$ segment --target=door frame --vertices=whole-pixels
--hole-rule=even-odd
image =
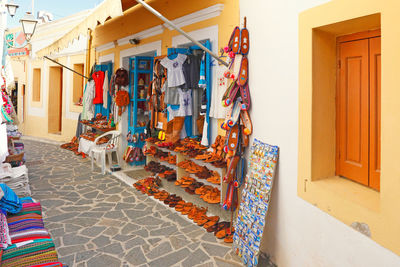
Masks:
[[[365,39],[369,39],[379,37],[381,37],[381,29],[374,29],[376,30],[371,30],[350,34],[342,36],[338,36],[336,39],[336,77],[335,108],[335,128],[336,126],[335,133],[336,137],[335,152],[335,174],[338,175],[337,173],[339,161],[340,148],[339,144],[340,140],[340,136],[338,132],[340,125],[339,119],[337,115],[338,110],[337,109],[339,104],[340,98],[340,69],[342,62],[340,61],[341,57],[340,48],[340,44],[348,42],[356,41]],[[371,187],[370,182],[370,172],[369,168],[370,162],[369,163],[370,157],[368,151],[368,184],[366,185],[370,188],[374,188],[376,187]],[[351,181],[356,181],[350,178],[349,178]],[[368,82],[370,82],[370,78],[368,78]],[[368,143],[370,138],[368,137]]]

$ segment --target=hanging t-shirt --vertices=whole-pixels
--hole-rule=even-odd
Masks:
[[[161,65],[168,69],[167,73],[168,85],[170,87],[174,87],[179,86],[185,84],[185,79],[182,68],[182,64],[186,61],[187,56],[183,54],[179,54],[176,58],[171,60],[167,57],[166,57],[160,61]]]
[[[198,84],[200,77],[200,66],[202,55],[202,54],[198,55],[191,55],[187,56],[187,58],[182,67],[185,79],[185,84],[183,88],[191,89],[195,89],[199,88]]]
[[[92,77],[95,83],[95,97],[93,100],[93,104],[103,104],[103,86],[105,75],[103,71],[98,71],[93,73]]]
[[[178,90],[179,94],[179,107],[178,114],[175,116],[191,116],[192,114],[192,92],[189,88],[189,90],[183,90],[179,88]]]
[[[229,86],[229,81],[228,79],[224,77],[224,68],[220,68],[218,69],[217,80],[217,84],[216,88],[212,92],[209,116],[214,118],[221,119],[225,119],[228,108],[223,106],[222,104],[222,100],[223,96],[226,91],[228,86]]]

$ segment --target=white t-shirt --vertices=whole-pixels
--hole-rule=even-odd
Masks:
[[[172,60],[167,57],[166,57],[159,62],[168,70],[167,74],[168,82],[168,87],[176,87],[185,84],[185,80],[182,68],[182,64],[184,63],[187,57],[187,56],[183,54],[179,54],[176,58]]]

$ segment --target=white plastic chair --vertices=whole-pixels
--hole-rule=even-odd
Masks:
[[[119,141],[121,133],[118,131],[109,131],[99,136],[94,140],[94,144],[92,146],[90,150],[91,163],[92,171],[94,170],[94,157],[96,154],[101,156],[100,157],[102,169],[102,173],[105,174],[106,162],[106,155],[107,155],[109,162],[111,168],[112,164],[112,153],[116,151],[116,155],[117,159],[119,165],[120,163],[120,158],[118,152]],[[110,138],[108,142],[100,145],[96,145],[100,138],[107,136],[110,136]]]

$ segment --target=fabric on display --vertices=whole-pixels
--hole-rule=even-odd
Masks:
[[[51,262],[58,262],[58,258],[54,243],[51,239],[36,239],[38,240],[26,241],[22,246],[18,243],[8,247],[2,254],[2,265],[12,267],[19,267],[32,266],[41,264],[45,264]]]
[[[77,127],[76,131],[76,135],[75,135],[78,139],[80,135],[84,132],[83,129],[83,124],[81,122],[82,118],[82,114],[81,112],[78,116]]]
[[[105,76],[104,72],[102,71],[97,71],[93,73],[92,77],[94,81],[95,85],[95,96],[93,100],[93,104],[103,104],[103,87]]]
[[[183,63],[182,68],[185,80],[185,85],[184,83],[183,88],[188,89],[195,89],[199,88],[200,71],[200,67],[202,55],[201,54],[199,55],[188,55],[186,61]]]
[[[109,84],[108,75],[108,71],[106,71],[105,74],[105,76],[103,84],[103,108],[107,109],[108,107],[108,98]]]
[[[95,108],[93,102],[95,95],[95,84],[94,80],[90,80],[92,81],[88,81],[85,87],[83,98],[83,106],[82,119],[87,120],[89,120],[93,118],[94,116]]]
[[[3,163],[1,166],[0,171],[0,183],[4,183],[5,184],[16,194],[20,196],[32,195],[31,194],[29,183],[28,172],[28,171],[25,165],[24,165],[17,167],[12,168],[11,164],[7,163]]]
[[[7,133],[6,123],[2,123],[1,118],[0,119],[0,162],[4,162],[9,153],[8,152]],[[0,109],[3,105],[3,99],[0,95]]]
[[[4,211],[14,214],[19,212],[22,208],[22,205],[17,195],[5,184],[0,184],[0,188],[3,192],[4,196],[0,199],[0,208]]]
[[[12,244],[10,235],[6,216],[4,212],[0,212],[0,248],[3,249],[7,248],[8,246]]]
[[[167,68],[168,86],[170,87],[174,87],[182,85],[185,83],[185,79],[182,68],[182,64],[186,61],[187,56],[183,54],[179,54],[176,58],[171,60],[167,57],[164,58],[160,61],[161,65]]]
[[[184,90],[179,88],[178,90],[179,96],[179,109],[177,115],[183,117],[192,115],[192,90]]]
[[[200,67],[202,55],[202,51],[194,50],[192,55],[188,55],[187,58],[182,67],[185,78],[185,83],[183,88],[188,89],[192,89],[192,130],[195,135],[200,134],[197,126],[196,122],[200,113],[201,101],[201,91],[202,91],[199,87],[200,71]]]
[[[178,91],[179,87],[169,87],[168,84],[168,80],[166,80],[162,88],[162,92],[165,92],[164,103],[168,105],[179,105],[179,95]]]
[[[228,79],[224,77],[223,70],[222,68],[219,68],[219,72],[217,76],[217,85],[211,97],[210,113],[209,116],[215,118],[219,119],[223,119],[227,116],[226,115],[228,108],[223,106],[221,103],[221,100],[228,86]]]

